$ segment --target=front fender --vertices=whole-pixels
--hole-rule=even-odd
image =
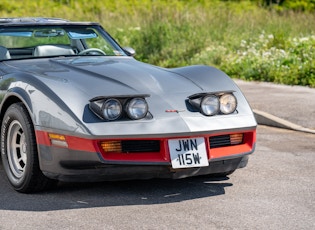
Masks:
[[[239,89],[231,78],[222,71],[214,67],[201,65],[196,65],[195,66],[191,66],[169,69],[171,72],[179,74],[184,77],[189,79],[199,86],[205,91],[211,92],[218,91],[232,90],[239,91]]]
[[[27,108],[34,125],[35,129],[41,130],[43,129],[55,131],[56,130],[67,133],[72,132],[70,133],[77,132],[83,134],[89,134],[89,132],[79,119],[63,101],[60,97],[53,92],[49,87],[37,78],[29,74],[16,73],[14,74],[8,74],[3,76],[0,82],[1,96],[1,113],[3,114],[6,108],[15,101],[22,101]]]

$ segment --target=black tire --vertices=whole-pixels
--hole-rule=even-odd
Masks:
[[[1,132],[1,153],[4,170],[10,183],[17,192],[26,193],[37,192],[52,187],[56,182],[44,176],[40,169],[35,134],[33,125],[26,108],[22,103],[17,103],[11,105],[7,110],[2,121]]]

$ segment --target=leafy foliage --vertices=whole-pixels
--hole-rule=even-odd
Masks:
[[[268,7],[272,9],[275,9],[279,11],[288,10],[301,11],[305,11],[314,12],[315,10],[315,1],[313,0],[252,0],[259,3],[266,7]]]
[[[289,39],[283,43],[277,44],[277,38],[272,34],[266,35],[264,32],[257,37],[247,40],[242,40],[236,52],[234,53],[228,52],[226,55],[221,67],[229,74],[232,76],[239,77],[243,79],[265,81],[294,85],[307,85],[315,87],[315,36]]]

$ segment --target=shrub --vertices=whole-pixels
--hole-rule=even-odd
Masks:
[[[292,85],[307,85],[315,88],[315,36],[313,35],[305,37],[295,38],[291,38],[286,41],[281,41],[280,45],[278,44],[276,35],[271,34],[267,35],[263,32],[260,36],[247,40],[242,40],[236,52],[231,52],[227,53],[220,66],[225,71],[231,76],[247,80],[252,80],[274,82]]]

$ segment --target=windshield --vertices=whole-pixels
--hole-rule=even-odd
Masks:
[[[0,60],[15,59],[22,59],[42,57],[61,56],[92,55],[121,56],[126,55],[116,42],[99,26],[95,25],[90,26],[75,25],[77,26],[44,25],[46,26],[35,26],[29,27],[25,26],[17,27],[10,27],[0,28]]]

